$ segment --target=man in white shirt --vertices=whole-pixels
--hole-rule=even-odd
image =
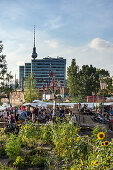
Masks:
[[[74,122],[74,126],[76,126],[77,120],[77,118],[75,114],[73,113],[71,120],[73,124]]]

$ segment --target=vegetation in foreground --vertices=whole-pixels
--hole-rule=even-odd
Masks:
[[[14,132],[8,134],[5,129],[0,129],[0,158],[9,158],[9,161],[4,164],[0,163],[0,169],[26,169],[31,167],[41,169],[49,169],[53,168],[56,169],[85,170],[83,169],[92,170],[102,170],[108,169],[113,166],[113,140],[111,139],[107,140],[105,130],[99,129],[98,127],[94,128],[93,132],[91,137],[87,136],[79,136],[79,132],[80,128],[71,124],[66,120],[61,123],[58,119],[56,124],[52,124],[51,122],[47,125],[48,124],[43,125],[35,124],[35,125],[29,122],[20,126],[20,129],[18,135]]]

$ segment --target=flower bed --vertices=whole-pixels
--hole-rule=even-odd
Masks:
[[[86,169],[87,170],[99,170],[108,169],[113,166],[113,140],[111,139],[108,140],[104,129],[100,129],[97,127],[93,129],[92,135],[90,138],[88,135],[82,136],[79,135],[80,127],[75,126],[71,124],[66,120],[61,123],[58,119],[56,124],[48,124],[41,125],[35,124],[35,125],[29,122],[25,124],[20,125],[19,133],[15,135],[15,132],[9,133],[5,133],[5,129],[0,129],[0,153],[4,152],[4,155],[10,159],[9,163],[5,165],[0,164],[0,169],[9,168],[9,169],[13,168],[17,169],[18,168],[23,169],[31,168],[48,169],[55,168],[59,169],[82,170]]]

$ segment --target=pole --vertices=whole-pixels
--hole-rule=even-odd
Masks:
[[[80,126],[80,104],[79,102],[78,108],[79,114],[78,123]]]
[[[103,100],[102,111],[102,115],[104,112],[104,88],[103,90]]]

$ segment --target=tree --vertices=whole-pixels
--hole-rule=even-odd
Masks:
[[[104,96],[107,96],[105,97],[110,96],[111,96],[113,91],[112,81],[112,77],[111,79],[109,72],[103,69],[101,69],[97,70],[97,71],[99,75],[99,79],[101,82],[106,84],[106,88],[104,89],[99,88],[98,95],[103,95],[103,89],[104,91]]]
[[[92,91],[93,92],[97,93],[95,92],[98,90],[99,86],[99,77],[97,71],[96,73],[96,68],[91,65],[90,66],[86,65],[83,65],[82,68],[79,73],[80,79],[81,94],[84,96],[88,96],[92,95]]]
[[[31,102],[36,99],[37,99],[38,95],[39,97],[38,91],[36,87],[36,81],[31,73],[30,76],[25,79],[24,94],[25,102],[29,103],[30,102]]]
[[[106,93],[106,95],[110,95],[112,92],[111,90],[113,89],[111,83],[112,85],[112,80],[111,80],[109,72],[103,69],[96,69],[98,68],[91,66],[93,65],[87,66],[89,65],[83,65],[81,70],[79,70],[79,66],[77,65],[76,64],[76,60],[74,59],[72,59],[71,66],[68,67],[67,72],[67,83],[69,90],[69,95],[77,102],[85,101],[86,96],[91,96],[93,91],[96,95],[99,91],[99,94],[101,94],[103,93],[100,88],[100,75],[106,79],[103,80],[107,83],[107,87],[105,91]]]
[[[7,94],[8,99],[9,97],[9,95],[12,90],[12,87],[10,86],[10,82],[13,77],[14,76],[10,75],[12,74],[7,72],[7,68],[6,55],[1,54],[0,57],[0,100],[1,102],[1,97],[3,93]],[[3,47],[2,41],[0,41],[0,53],[2,53]]]
[[[78,70],[79,72],[79,67],[76,63],[76,60],[74,59],[72,59],[71,66],[70,65],[67,69],[67,85],[69,89],[69,94],[73,99],[78,97],[78,93],[79,87],[78,89],[79,85],[79,77]]]

